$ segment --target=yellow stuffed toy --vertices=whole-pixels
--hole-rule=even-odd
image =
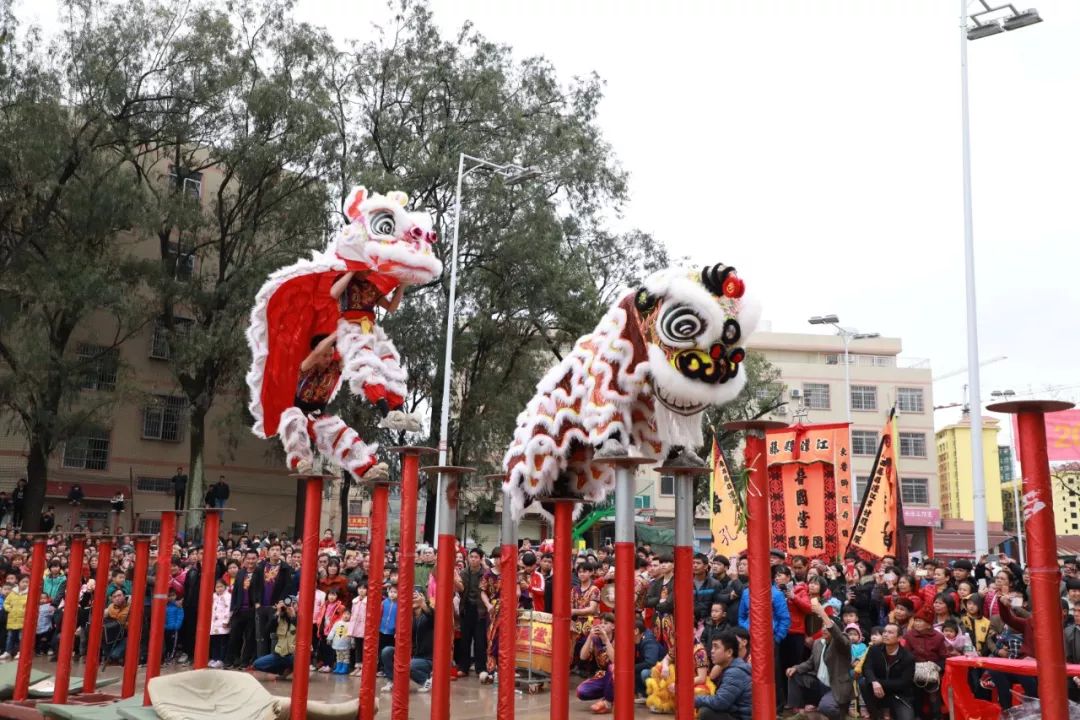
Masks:
[[[675,694],[675,683],[676,677],[675,664],[668,656],[653,667],[650,677],[646,679],[646,706],[652,713],[663,714],[674,714],[676,701]],[[715,694],[715,685],[710,679],[706,678],[705,683],[694,685],[694,696],[700,696]]]

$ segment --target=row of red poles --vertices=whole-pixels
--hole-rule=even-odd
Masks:
[[[1064,651],[1060,624],[1056,538],[1043,414],[1072,407],[1066,403],[1030,402],[1003,403],[990,409],[1019,414],[1019,441],[1024,493],[1031,507],[1045,506],[1031,514],[1026,524],[1033,602],[1033,617],[1039,661],[1038,675],[1044,717],[1067,716]],[[744,463],[748,469],[747,510],[752,671],[754,718],[776,719],[768,518],[766,432],[784,424],[757,421],[727,424],[725,430],[745,432]],[[632,720],[634,713],[634,474],[636,466],[650,462],[640,458],[605,459],[616,474],[615,507],[616,606],[614,720]],[[452,664],[454,575],[456,563],[456,510],[461,478],[473,469],[443,465],[424,469],[429,475],[438,474],[439,514],[431,720],[450,719],[449,683]],[[435,450],[416,447],[395,448],[402,456],[399,571],[391,720],[408,720],[408,698],[412,649],[414,561],[420,457]],[[554,558],[552,624],[551,720],[569,719],[571,533],[574,503],[564,498],[554,501]],[[515,664],[517,629],[517,529],[504,491],[500,563],[502,576],[499,617],[498,720],[513,720],[515,709]],[[693,638],[692,560],[694,551],[694,479],[709,470],[698,467],[667,467],[659,470],[676,477],[675,638]],[[170,567],[178,512],[162,511],[146,668],[146,682],[160,674]],[[303,477],[305,498],[298,617],[313,617],[321,510],[324,476]],[[193,668],[206,668],[209,657],[210,622],[221,509],[204,511],[203,559]],[[138,537],[121,697],[135,694],[149,553],[149,537]],[[98,539],[99,560],[88,639],[83,693],[95,692],[100,649],[112,538]],[[389,481],[373,483],[369,543],[368,598],[381,598],[387,528]],[[296,720],[306,717],[312,645],[312,623],[297,622],[291,717]],[[693,643],[676,643],[676,720],[693,720]],[[67,702],[77,612],[63,613],[53,703]],[[378,643],[364,642],[359,700],[361,720],[374,719]],[[34,649],[34,633],[23,632],[13,700],[26,701]],[[34,537],[28,598],[40,597],[45,565],[45,535]],[[67,576],[81,578],[87,538],[73,535]],[[365,637],[376,638],[382,603],[370,601],[366,604]],[[66,586],[65,608],[77,608],[81,583],[73,582]],[[38,603],[27,602],[24,627],[36,627]],[[144,704],[151,702],[144,686]]]

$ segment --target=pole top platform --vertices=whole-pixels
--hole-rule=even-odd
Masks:
[[[656,468],[656,472],[666,475],[699,476],[710,474],[713,469],[707,466],[695,466],[676,465],[674,466],[663,466]]]
[[[430,475],[434,473],[458,476],[475,473],[477,468],[461,466],[443,465],[445,466],[429,466],[420,468],[420,471]]]
[[[404,455],[422,455],[437,454],[439,451],[433,448],[422,446],[394,446],[387,449],[391,452],[395,452]]]
[[[722,424],[723,429],[731,432],[746,431],[753,431],[766,432],[770,430],[776,430],[789,427],[786,423],[778,421],[750,420],[748,421],[735,421]]]
[[[1032,413],[1052,413],[1067,410],[1074,407],[1073,403],[1064,401],[1048,400],[1023,400],[1021,401],[1012,401],[990,404],[986,409],[990,411],[1009,414]]]
[[[645,465],[650,465],[655,463],[656,459],[637,456],[628,456],[596,457],[595,454],[591,461],[593,465],[605,465],[613,467],[635,467]]]

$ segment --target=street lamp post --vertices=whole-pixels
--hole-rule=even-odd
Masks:
[[[456,297],[460,219],[462,208],[462,187],[465,176],[476,170],[486,170],[504,178],[507,186],[515,185],[539,176],[540,172],[536,168],[525,167],[510,163],[501,164],[460,153],[455,194],[450,283],[447,313],[447,319],[439,442],[438,447],[439,455],[438,466],[447,466],[452,359]],[[438,483],[438,498],[445,498],[447,479],[440,472]],[[435,519],[436,533],[439,527],[439,512],[437,503]]]
[[[969,16],[974,26],[969,27],[968,0],[960,0],[961,19],[960,28],[961,99],[962,103],[962,156],[965,270],[968,378],[970,397],[980,398],[980,368],[978,346],[973,233],[967,54],[967,42],[1042,22],[1037,10],[1031,9],[1019,13],[1012,4],[991,7],[986,0],[977,0],[983,9]],[[983,424],[981,403],[970,403],[975,558],[982,558],[989,550],[983,448]],[[1010,14],[993,18],[985,17],[1007,10]]]
[[[813,325],[830,325],[837,331],[837,335],[842,338],[843,350],[843,359],[845,374],[846,418],[849,425],[850,434],[850,426],[853,421],[851,403],[850,363],[849,358],[849,345],[852,340],[870,339],[879,337],[879,333],[860,333],[849,328],[845,328],[839,325],[839,320],[837,315],[813,316],[807,321]]]

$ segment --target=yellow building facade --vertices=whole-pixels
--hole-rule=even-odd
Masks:
[[[943,428],[935,433],[941,497],[941,512],[943,517],[970,521],[974,521],[973,498],[973,481],[970,420],[966,414],[961,422]],[[983,418],[983,467],[985,482],[987,521],[1001,523],[1003,519],[1002,506],[1002,488],[997,439],[999,424],[994,418]]]

